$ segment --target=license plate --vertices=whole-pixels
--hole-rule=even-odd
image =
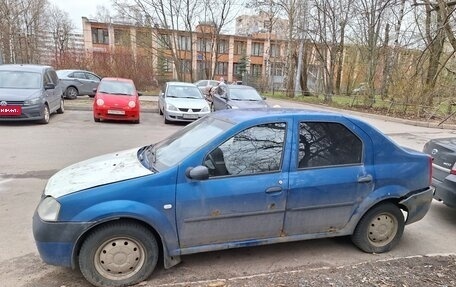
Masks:
[[[13,105],[9,106],[0,106],[0,116],[20,116],[22,112],[22,110],[21,106],[16,106]]]
[[[121,110],[108,110],[108,114],[119,115],[125,115],[125,111]]]
[[[197,119],[198,117],[198,115],[194,114],[183,114],[183,118],[186,119]]]

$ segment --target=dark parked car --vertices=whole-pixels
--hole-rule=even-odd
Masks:
[[[36,120],[44,124],[49,123],[51,112],[64,113],[64,106],[63,91],[60,82],[54,69],[50,66],[34,65],[13,65],[0,65],[0,121]]]
[[[433,139],[426,143],[424,147],[424,152],[432,156],[433,158],[433,163],[432,184],[435,188],[434,198],[449,206],[456,208],[456,138],[442,138],[438,139]]]
[[[263,97],[252,87],[244,85],[220,85],[214,88],[214,92],[212,95],[212,111],[227,109],[252,108],[264,108],[268,106]]]
[[[65,98],[74,99],[78,96],[84,95],[88,95],[93,98],[95,94],[94,89],[96,89],[101,80],[101,77],[91,72],[83,70],[58,70],[57,74],[61,81],[64,92]]]
[[[41,258],[49,264],[78,268],[89,282],[97,286],[124,286],[146,280],[153,272],[161,255],[166,269],[180,263],[180,255],[225,249],[301,240],[350,235],[355,245],[365,252],[379,253],[388,251],[397,245],[403,233],[404,226],[422,219],[430,208],[433,190],[430,186],[431,158],[423,153],[402,148],[369,125],[355,118],[338,114],[292,109],[248,109],[212,113],[190,124],[168,138],[154,144],[98,157],[74,164],[58,172],[49,179],[33,219],[34,236]]]

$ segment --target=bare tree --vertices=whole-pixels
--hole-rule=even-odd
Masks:
[[[39,48],[43,38],[42,31],[44,31],[46,19],[45,12],[48,5],[47,0],[0,0],[0,35],[2,58],[7,63],[37,63],[39,60],[40,52]]]
[[[70,36],[74,29],[74,27],[68,13],[60,9],[55,5],[50,8],[48,18],[48,27],[49,31],[52,36],[54,53],[54,60],[56,65],[60,66],[67,53],[70,52]]]
[[[326,101],[331,101],[331,95],[340,93],[341,79],[345,41],[345,32],[354,0],[331,1],[327,0],[314,0],[312,3],[313,9],[311,10],[312,26],[310,31],[306,31],[308,36],[313,44],[318,60],[324,72],[323,75],[324,92]]]

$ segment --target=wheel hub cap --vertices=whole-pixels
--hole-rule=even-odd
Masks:
[[[369,227],[368,232],[368,237],[371,242],[375,245],[380,245],[382,246],[387,244],[393,240],[395,235],[396,235],[398,222],[397,224],[395,217],[388,214],[382,214],[375,217],[372,221]]]
[[[145,258],[144,249],[141,245],[131,238],[117,238],[106,241],[104,244],[103,243],[97,251],[95,261],[95,266],[98,271],[106,277],[118,280],[130,277],[140,270],[144,263]]]

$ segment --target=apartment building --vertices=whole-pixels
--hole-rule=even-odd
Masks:
[[[40,34],[41,44],[39,47],[40,63],[50,65],[55,64],[56,59],[58,59],[61,55],[62,51],[68,52],[74,54],[83,54],[85,50],[84,43],[84,39],[83,34],[79,33],[71,33],[67,35],[57,35],[49,31],[44,31]]]
[[[248,78],[263,79],[270,79],[270,83],[281,83],[283,79],[283,72],[285,60],[285,41],[279,38],[277,34],[261,31],[246,34],[224,35],[216,35],[214,27],[211,23],[200,23],[193,32],[167,29],[156,26],[142,26],[120,21],[100,22],[82,17],[85,52],[95,56],[101,54],[116,53],[116,51],[127,51],[142,61],[150,61],[155,68],[155,73],[166,79],[179,79],[187,81],[193,80],[204,79],[212,75],[216,79],[222,76],[229,82],[242,80]],[[246,22],[242,20],[238,23]]]

